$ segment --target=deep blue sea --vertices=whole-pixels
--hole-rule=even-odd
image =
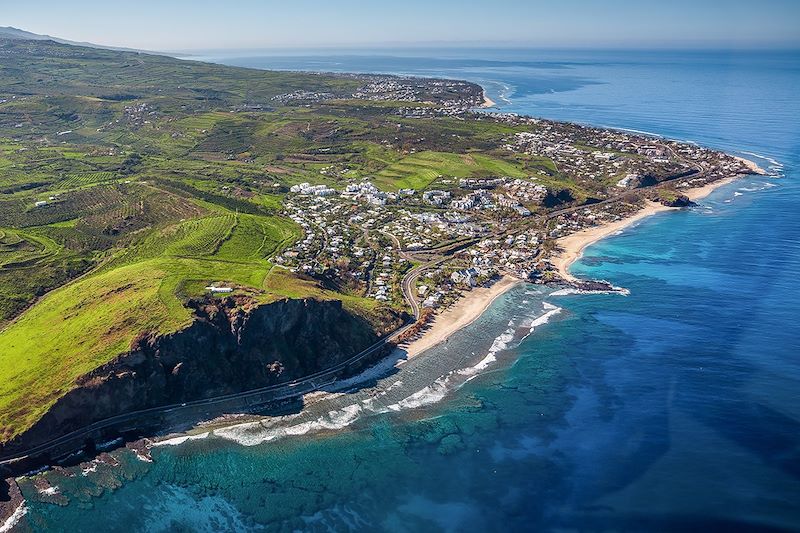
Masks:
[[[305,411],[261,426],[247,426],[153,450],[153,462],[142,461],[126,450],[113,453],[121,463],[46,475],[55,488],[44,494],[23,479],[28,509],[20,527],[58,531],[539,531],[562,530],[800,530],[800,97],[800,52],[541,52],[526,50],[406,50],[368,56],[346,53],[276,57],[261,53],[236,58],[209,54],[206,59],[258,68],[403,73],[468,79],[482,84],[503,111],[645,131],[704,144],[749,157],[771,172],[770,177],[748,177],[722,188],[690,210],[657,215],[589,248],[573,272],[630,288],[630,295],[579,295],[530,286],[517,287],[496,301],[485,315],[443,345],[406,363],[399,372],[375,381],[372,387],[312,402]]]

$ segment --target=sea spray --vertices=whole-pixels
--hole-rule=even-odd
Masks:
[[[28,512],[28,508],[24,502],[17,507],[11,515],[7,518],[3,524],[0,524],[0,533],[8,533],[12,531],[19,522]]]

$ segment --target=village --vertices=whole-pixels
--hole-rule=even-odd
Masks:
[[[541,174],[520,178],[501,176],[459,179],[442,175],[422,191],[404,187],[395,191],[382,189],[369,179],[354,179],[342,187],[304,182],[290,187],[284,213],[302,227],[305,237],[273,260],[277,265],[376,301],[403,307],[408,297],[403,292],[404,279],[414,270],[412,293],[424,308],[437,309],[457,299],[461,293],[503,274],[533,282],[545,282],[559,279],[550,261],[555,240],[590,226],[622,220],[640,209],[646,198],[662,200],[649,188],[664,181],[674,182],[676,191],[748,170],[735,158],[697,146],[630,134],[622,131],[590,128],[505,114],[496,120],[534,125],[533,131],[514,134],[503,149],[551,161],[558,173],[569,176],[603,200],[587,201],[580,206],[569,193],[556,195]],[[398,90],[395,80],[376,83],[375,91]],[[334,169],[322,169],[321,173],[330,176]]]

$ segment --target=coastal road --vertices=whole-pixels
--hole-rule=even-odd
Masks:
[[[415,281],[424,265],[418,265],[405,274],[401,282],[401,291],[405,299],[412,311],[412,315],[416,321],[420,316],[420,308],[413,290]],[[394,235],[381,229],[382,233],[390,238],[397,249],[400,257],[410,262],[413,262],[413,258],[402,249],[399,239]]]

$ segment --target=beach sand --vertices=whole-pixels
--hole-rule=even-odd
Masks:
[[[569,267],[582,256],[584,249],[590,245],[609,236],[642,219],[660,212],[681,209],[669,207],[648,200],[645,207],[628,218],[585,229],[557,240],[558,247],[562,250],[551,261],[563,279],[574,282],[578,280],[569,273]],[[705,197],[718,188],[734,181],[742,176],[734,176],[713,182],[701,187],[679,190],[680,194],[685,194],[692,202],[697,201]],[[756,164],[751,161],[739,158],[751,169],[758,174],[764,172]]]
[[[436,315],[428,329],[418,338],[407,343],[402,344],[399,349],[403,351],[406,357],[410,358],[436,345],[446,341],[450,335],[475,321],[491,304],[498,297],[513,287],[523,282],[510,276],[505,275],[489,287],[480,287],[472,289],[449,308]]]
[[[741,162],[745,165],[752,171],[757,174],[764,175],[769,174],[757,164],[754,162],[748,159],[736,156],[732,156],[736,159]]]
[[[483,102],[481,105],[482,108],[489,108],[496,107],[497,104],[487,96],[485,92],[483,94]]]

